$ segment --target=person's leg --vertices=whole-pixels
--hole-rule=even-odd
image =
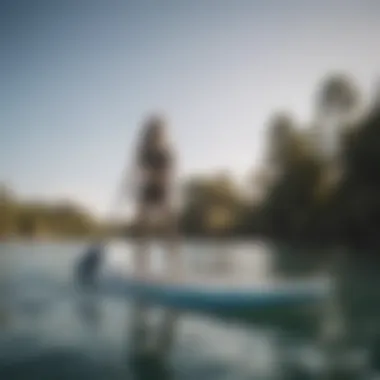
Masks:
[[[182,274],[182,267],[180,257],[179,242],[178,219],[176,214],[173,209],[169,203],[163,203],[161,210],[162,214],[162,218],[164,225],[164,239],[166,246],[166,257],[167,267],[169,271],[168,275],[172,279],[179,279]]]
[[[173,345],[176,331],[178,330],[179,317],[179,313],[176,311],[171,309],[167,309],[163,314],[163,319],[158,333],[156,345],[156,350],[158,355],[162,357],[166,356],[169,352]]]
[[[141,301],[135,300],[132,305],[129,319],[130,327],[130,339],[132,351],[138,352],[145,351],[147,346],[149,329],[148,311],[149,311],[148,307]]]
[[[148,205],[142,199],[138,207],[136,219],[137,229],[137,234],[135,250],[133,260],[134,258],[134,275],[140,278],[144,278],[148,277],[149,265],[148,255],[149,251],[149,214]],[[139,352],[146,349],[148,329],[148,310],[147,305],[141,300],[137,299],[133,302],[131,317],[131,342],[134,349]]]
[[[149,214],[148,205],[142,202],[139,206],[137,217],[137,241],[135,253],[134,257],[135,269],[135,274],[139,277],[145,277],[148,275],[149,267],[149,259],[148,255],[149,251],[149,235],[150,231],[149,224]]]

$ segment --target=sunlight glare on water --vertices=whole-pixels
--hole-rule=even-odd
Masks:
[[[192,276],[203,275],[218,279],[227,283],[245,283],[249,284],[258,283],[266,283],[274,277],[273,262],[273,253],[263,244],[220,244],[210,244],[205,254],[202,249],[198,253],[196,244],[185,246],[179,253],[184,275]],[[121,242],[117,242],[107,247],[107,255],[105,267],[112,272],[126,275],[133,273],[135,264],[134,245]],[[149,273],[165,276],[167,265],[167,256],[164,245],[159,243],[153,243],[147,256],[148,260],[148,269]]]

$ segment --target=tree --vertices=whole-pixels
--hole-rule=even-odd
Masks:
[[[284,112],[277,112],[270,118],[268,124],[269,142],[268,151],[268,160],[269,166],[276,172],[281,172],[289,162],[292,156],[292,151],[294,143],[295,133],[295,127],[294,122],[291,116]]]
[[[348,75],[341,73],[336,73],[329,76],[323,83],[317,96],[317,111],[325,117],[342,118],[346,118],[347,116],[351,116],[352,112],[356,109],[359,103],[360,96],[358,88],[353,81]]]
[[[220,173],[210,177],[198,177],[190,179],[185,186],[185,206],[183,211],[182,222],[183,229],[192,234],[222,234],[230,233],[237,225],[240,221],[240,217],[242,214],[242,198],[240,193],[232,179],[225,173]]]
[[[17,214],[17,205],[15,201],[15,197],[11,189],[4,184],[0,184],[0,236],[6,236],[13,233],[15,229],[15,226]]]
[[[275,165],[277,169],[277,175],[272,182],[260,208],[260,218],[262,230],[267,234],[285,239],[292,238],[301,238],[306,236],[306,232],[315,217],[315,205],[317,194],[316,189],[320,180],[321,168],[317,158],[310,148],[310,138],[309,134],[297,129],[293,120],[288,114],[277,113],[269,120],[270,131],[269,148],[270,156],[269,167]]]
[[[321,154],[328,164],[339,164],[342,140],[342,135],[357,111],[359,105],[360,95],[358,88],[353,81],[348,75],[341,73],[336,73],[329,76],[322,84],[317,94],[316,105],[316,112],[317,118],[316,122],[318,143]]]

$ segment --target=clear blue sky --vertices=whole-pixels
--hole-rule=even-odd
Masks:
[[[380,68],[379,40],[380,26],[378,19],[380,4],[377,0],[338,1],[278,0],[238,0],[120,1],[114,0],[18,1],[0,1],[1,54],[0,65],[0,180],[9,182],[22,196],[54,198],[71,197],[98,211],[106,209],[135,139],[138,126],[143,117],[151,111],[160,110],[168,115],[179,154],[182,174],[224,167],[242,175],[257,164],[263,150],[263,135],[267,118],[275,109],[288,109],[304,122],[311,116],[312,95],[320,78],[331,70],[345,70],[353,75],[363,90],[368,91]]]

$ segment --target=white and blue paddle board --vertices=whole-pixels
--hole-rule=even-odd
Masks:
[[[123,276],[114,274],[98,279],[98,290],[111,296],[130,298],[153,304],[169,307],[192,310],[206,311],[227,310],[253,310],[271,307],[290,306],[300,306],[323,300],[331,293],[331,285],[326,279],[320,280],[285,281],[268,283],[244,284],[205,280],[193,279],[170,281],[164,278],[139,279],[133,275]]]

